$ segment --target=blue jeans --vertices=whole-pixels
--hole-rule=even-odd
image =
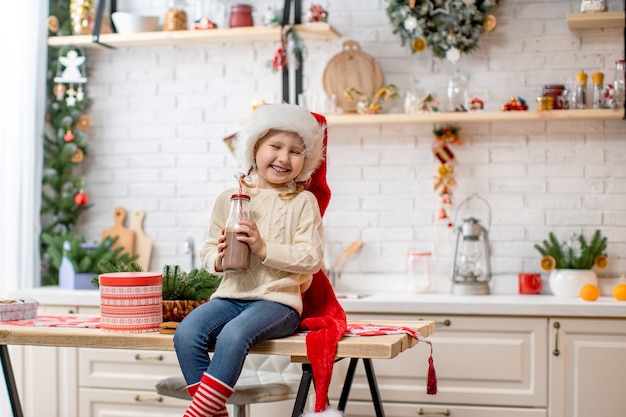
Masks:
[[[214,299],[197,307],[186,316],[175,331],[174,345],[180,366],[188,386],[199,382],[204,372],[208,374],[231,387],[235,385],[241,372],[246,355],[251,347],[264,340],[289,336],[297,329],[300,319],[298,312],[292,308],[275,302],[261,300],[249,301],[230,299]],[[210,358],[208,352],[212,347],[214,351],[213,358]]]

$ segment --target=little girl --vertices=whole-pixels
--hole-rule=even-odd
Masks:
[[[251,196],[250,219],[239,220],[243,232],[236,239],[249,245],[251,251],[250,268],[244,272],[223,271],[221,267],[225,246],[224,228],[228,215],[231,195],[240,191],[231,189],[218,196],[213,211],[207,240],[201,251],[201,258],[205,269],[212,273],[225,273],[220,285],[209,301],[194,309],[180,324],[174,336],[174,344],[189,394],[194,398],[184,417],[228,417],[225,402],[231,395],[250,347],[264,340],[291,335],[298,327],[303,307],[301,294],[310,286],[312,277],[323,265],[323,231],[320,210],[315,195],[303,189],[323,158],[324,125],[320,125],[312,114],[300,107],[286,104],[272,104],[259,107],[235,138],[235,153],[247,175],[244,192]],[[214,353],[212,360],[207,353],[212,349]]]

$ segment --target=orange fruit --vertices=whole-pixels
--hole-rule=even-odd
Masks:
[[[626,301],[626,284],[619,284],[614,287],[614,288],[612,292],[615,299],[619,301]]]
[[[598,286],[591,284],[586,284],[581,288],[579,293],[581,298],[586,301],[596,301],[600,295],[600,290]]]
[[[541,268],[545,270],[546,271],[550,271],[554,269],[556,265],[556,261],[554,257],[550,256],[544,256],[541,260],[540,264]]]
[[[607,266],[608,262],[607,257],[603,255],[599,255],[599,256],[595,258],[594,262],[595,266],[601,269],[605,268]]]

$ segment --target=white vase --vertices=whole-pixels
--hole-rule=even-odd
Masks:
[[[550,288],[553,294],[558,297],[579,297],[580,290],[584,285],[589,284],[597,285],[598,282],[596,273],[592,270],[582,269],[584,270],[570,269],[556,269],[551,272],[549,279]]]

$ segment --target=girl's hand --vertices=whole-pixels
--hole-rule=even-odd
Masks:
[[[227,246],[225,242],[226,238],[225,235],[225,231],[226,230],[222,229],[221,234],[218,239],[217,242],[218,242],[217,249],[217,256],[215,262],[215,268],[216,272],[223,272],[223,266],[224,250]]]
[[[247,243],[250,248],[252,254],[259,258],[263,262],[266,257],[267,248],[265,243],[261,237],[256,224],[252,219],[243,219],[238,222],[242,227],[241,232],[237,234],[237,240]]]

